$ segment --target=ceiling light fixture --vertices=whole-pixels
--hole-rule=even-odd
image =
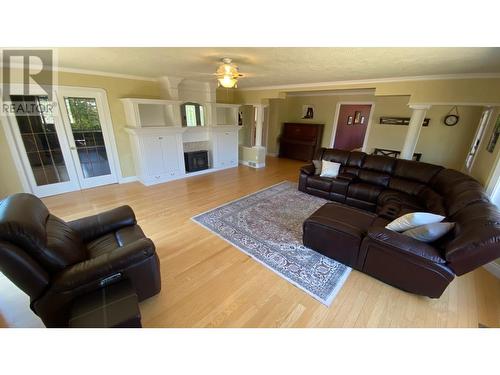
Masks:
[[[233,63],[232,64],[232,59],[228,58],[223,58],[221,63],[218,68],[215,74],[217,78],[219,87],[230,88],[236,88],[237,84],[238,78],[242,77],[243,75],[239,73],[239,67]]]

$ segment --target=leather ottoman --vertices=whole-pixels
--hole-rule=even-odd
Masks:
[[[303,224],[303,241],[304,245],[324,255],[356,269],[362,268],[362,264],[358,266],[358,256],[360,245],[368,230],[374,223],[384,219],[379,218],[376,214],[336,203],[327,203],[311,215]]]

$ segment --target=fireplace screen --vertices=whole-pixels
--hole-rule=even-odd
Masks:
[[[205,150],[201,150],[203,151],[185,152],[184,155],[186,172],[193,172],[203,170],[209,168],[208,163],[208,152]]]

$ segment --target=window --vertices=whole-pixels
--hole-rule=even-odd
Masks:
[[[181,104],[182,125],[189,127],[204,126],[204,115],[203,108],[200,104],[194,103],[188,103]]]

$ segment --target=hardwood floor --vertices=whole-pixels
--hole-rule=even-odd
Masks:
[[[107,186],[45,198],[44,202],[54,214],[68,220],[92,214],[126,203],[133,208],[144,231],[155,242],[161,263],[162,279],[162,293],[141,303],[142,321],[145,327],[476,327],[480,324],[490,327],[500,327],[500,281],[482,268],[455,279],[441,298],[436,300],[406,293],[354,270],[330,307],[325,307],[311,297],[215,235],[190,220],[192,216],[284,180],[297,181],[298,169],[303,163],[284,159],[268,158],[268,167],[258,170],[242,166],[232,169],[148,187],[138,183]],[[30,311],[28,298],[0,273],[0,327],[37,327],[42,325],[39,319]]]

